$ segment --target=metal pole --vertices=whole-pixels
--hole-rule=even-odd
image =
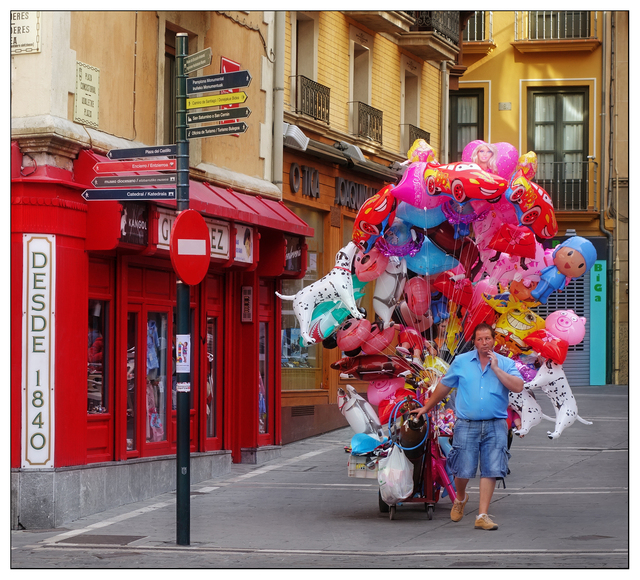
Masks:
[[[190,405],[191,373],[177,373],[177,441],[176,464],[176,528],[178,545],[190,545]],[[176,125],[177,165],[177,186],[176,195],[178,213],[189,209],[189,143],[186,137],[186,74],[184,74],[184,59],[188,54],[188,37],[186,33],[176,33],[176,78],[177,84]],[[177,279],[177,307],[176,330],[177,335],[190,334],[190,286]]]

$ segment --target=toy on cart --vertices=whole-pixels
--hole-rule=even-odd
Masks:
[[[402,449],[413,467],[413,491],[408,496],[393,503],[387,503],[379,492],[379,508],[382,513],[388,513],[391,520],[395,519],[398,506],[407,503],[423,503],[426,511],[428,519],[432,519],[435,506],[441,496],[449,495],[452,503],[455,499],[455,488],[451,474],[447,471],[445,455],[441,447],[438,428],[433,419],[422,416],[418,419],[408,411],[421,407],[419,402],[409,397],[397,404],[389,420],[390,446],[395,445]]]

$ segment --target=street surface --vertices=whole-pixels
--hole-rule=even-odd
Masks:
[[[503,568],[516,575],[519,568],[556,569],[629,568],[629,518],[628,387],[573,387],[580,415],[594,425],[573,424],[555,441],[546,437],[553,424],[544,420],[523,439],[515,438],[511,448],[510,475],[494,495],[490,513],[501,527],[492,532],[473,529],[478,500],[478,479],[469,482],[470,499],[461,522],[450,521],[450,498],[440,498],[430,521],[422,503],[399,505],[394,520],[379,511],[377,480],[347,477],[347,454],[344,449],[354,433],[349,427],[282,447],[282,457],[259,466],[233,465],[231,475],[192,485],[190,546],[176,545],[175,492],[86,517],[54,530],[11,531],[11,565],[12,569],[137,568],[308,568],[372,570],[386,569],[439,568],[450,570],[470,568]],[[544,413],[554,416],[552,405],[543,393],[535,393]]]

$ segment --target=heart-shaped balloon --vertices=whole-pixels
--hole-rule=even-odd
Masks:
[[[515,170],[519,158],[517,149],[511,144],[504,142],[498,142],[489,146],[495,150],[496,161],[495,162],[495,169],[488,169],[489,172],[496,174],[508,180]],[[464,149],[462,155],[462,161],[478,163],[477,159],[474,160],[474,153],[478,147],[482,145],[487,146],[488,144],[481,140],[473,140]]]

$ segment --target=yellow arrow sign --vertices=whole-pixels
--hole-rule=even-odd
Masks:
[[[226,105],[244,103],[248,97],[245,91],[239,91],[238,92],[228,93],[202,97],[192,98],[187,98],[186,103],[187,109],[193,109],[207,107]]]

